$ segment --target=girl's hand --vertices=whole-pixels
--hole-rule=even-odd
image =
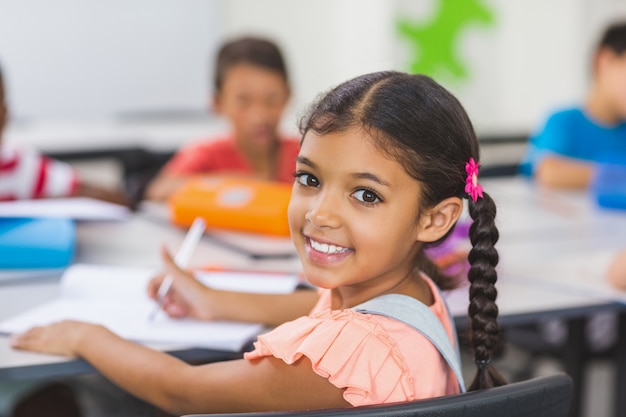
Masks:
[[[210,310],[210,303],[208,299],[211,290],[198,281],[192,274],[179,268],[166,248],[162,248],[162,258],[164,263],[165,269],[164,273],[151,279],[147,289],[149,297],[156,300],[158,290],[166,275],[172,276],[172,284],[169,291],[164,299],[163,309],[169,316],[178,318],[186,316],[205,320],[212,320],[214,317]]]
[[[80,342],[89,332],[104,329],[102,326],[76,321],[67,320],[46,326],[40,326],[32,328],[24,333],[12,336],[10,339],[10,346],[16,349],[26,350],[44,353],[75,357],[79,356],[78,351],[78,347]]]

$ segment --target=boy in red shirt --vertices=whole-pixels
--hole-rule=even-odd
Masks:
[[[212,109],[230,121],[233,133],[224,138],[213,138],[189,145],[176,153],[147,188],[145,198],[152,200],[165,200],[191,177],[220,174],[249,176],[258,179],[287,182],[292,182],[295,162],[299,149],[299,140],[295,138],[281,138],[278,132],[281,117],[290,97],[287,69],[279,48],[273,43],[264,39],[246,37],[224,43],[217,56],[214,84],[215,92],[212,103]]]

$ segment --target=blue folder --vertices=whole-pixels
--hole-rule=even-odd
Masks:
[[[602,163],[597,165],[596,175],[591,185],[591,190],[595,198],[597,203],[600,207],[626,210],[626,163]]]
[[[76,230],[74,221],[70,219],[58,218],[0,218],[0,269],[18,269],[63,268],[70,264],[74,255],[76,236]]]

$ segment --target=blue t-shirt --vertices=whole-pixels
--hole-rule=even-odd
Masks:
[[[613,126],[606,126],[600,125],[588,118],[582,110],[577,108],[556,112],[550,117],[541,131],[530,139],[529,147],[520,167],[520,172],[527,175],[532,175],[541,159],[548,155],[553,154],[582,160],[598,162],[612,162],[626,164],[626,121]]]

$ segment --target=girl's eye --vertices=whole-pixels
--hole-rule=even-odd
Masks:
[[[361,189],[353,193],[353,196],[358,200],[365,203],[370,204],[374,204],[379,202],[382,201],[378,195],[374,192],[370,190],[365,189]]]
[[[296,174],[296,179],[299,184],[309,187],[315,187],[315,188],[319,187],[319,180],[314,176],[310,174],[304,173],[300,173]]]

